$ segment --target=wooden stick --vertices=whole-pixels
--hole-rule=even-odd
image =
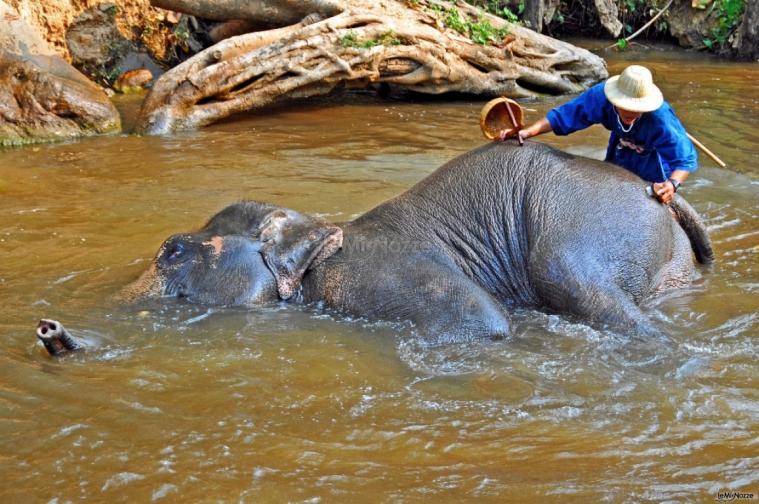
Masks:
[[[623,39],[626,43],[630,41],[637,36],[646,29],[660,17],[670,6],[673,2],[673,0],[669,0],[669,2],[651,19],[641,28],[637,31],[631,35]],[[617,42],[607,47],[609,49],[617,46]]]
[[[519,135],[519,131],[520,127],[516,120],[510,104],[507,100],[505,104],[513,126],[515,128],[517,135],[517,139],[520,146],[524,144],[523,140],[522,139]]]
[[[689,133],[686,132],[686,134],[691,141],[709,157],[717,163],[721,167],[725,169],[727,165],[717,156],[704,145]]]

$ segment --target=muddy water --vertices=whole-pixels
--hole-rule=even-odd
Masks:
[[[351,218],[410,186],[444,161],[482,143],[476,120],[482,102],[397,102],[366,96],[347,101],[324,101],[236,119],[198,132],[165,138],[112,137],[8,151],[0,154],[0,333],[0,502],[294,501],[509,501],[514,500],[713,501],[719,491],[759,492],[757,335],[759,331],[759,86],[759,68],[661,51],[616,58],[610,65],[613,73],[635,58],[645,57],[684,122],[732,167],[724,171],[702,156],[700,171],[689,180],[684,193],[709,223],[719,262],[698,284],[650,304],[645,310],[672,339],[669,344],[635,343],[619,336],[532,311],[515,312],[512,340],[428,349],[417,346],[410,330],[283,306],[258,310],[208,309],[169,302],[137,308],[118,306],[107,297],[139,274],[166,235],[200,226],[213,212],[242,197],[266,200],[336,220]],[[55,360],[46,357],[34,340],[33,327],[41,316],[58,318],[95,347],[86,354]],[[580,154],[602,157],[607,135],[598,128],[566,138],[546,137],[542,140]],[[138,103],[129,97],[118,104],[128,116]],[[539,115],[561,99],[533,105]]]

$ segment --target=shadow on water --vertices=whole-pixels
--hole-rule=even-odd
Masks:
[[[174,302],[125,307],[108,298],[144,270],[164,237],[201,226],[212,213],[243,197],[269,201],[337,221],[349,219],[400,193],[447,160],[482,143],[477,120],[482,100],[384,100],[368,95],[321,99],[234,118],[200,131],[159,138],[122,135],[6,151],[0,154],[0,291],[4,348],[0,357],[0,465],[7,484],[0,487],[0,501],[176,500],[307,501],[355,500],[372,494],[379,501],[443,499],[501,501],[515,495],[525,498],[685,501],[713,500],[719,491],[759,491],[756,444],[759,405],[756,358],[759,227],[758,68],[680,52],[658,50],[610,56],[611,73],[643,58],[689,130],[726,160],[731,170],[721,170],[702,155],[700,168],[683,190],[705,219],[715,244],[717,262],[694,287],[666,295],[645,309],[671,341],[635,341],[551,315],[521,309],[512,314],[514,333],[510,340],[431,348],[420,345],[411,328],[344,319],[328,312],[273,305],[254,310],[211,309]],[[32,333],[39,317],[58,318],[93,346],[87,352],[57,360],[45,358]],[[602,158],[608,134],[593,128],[572,136],[540,139],[576,154]],[[566,98],[532,103],[534,119]],[[140,102],[128,96],[118,104],[132,118]]]

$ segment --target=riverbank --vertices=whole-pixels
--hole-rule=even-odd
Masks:
[[[244,10],[217,12],[220,6],[235,7],[235,0],[127,0],[99,3],[95,0],[65,0],[61,2],[8,0],[20,13],[2,3],[16,30],[6,29],[8,41],[23,35],[42,33],[54,50],[112,95],[114,90],[124,92],[153,87],[143,104],[137,132],[159,134],[200,127],[237,113],[271,105],[276,100],[327,94],[341,88],[392,87],[423,93],[535,98],[577,92],[608,77],[606,63],[598,55],[561,41],[579,31],[599,36],[598,24],[578,17],[597,13],[603,30],[617,34],[618,39],[600,38],[605,47],[625,52],[645,37],[659,38],[664,27],[674,27],[676,19],[689,26],[696,26],[686,15],[675,15],[683,0],[668,0],[658,13],[646,3],[654,0],[625,0],[624,8],[609,0],[594,0],[593,11],[581,0],[557,1],[553,10],[538,10],[538,23],[531,8],[548,0],[529,0],[525,9],[497,1],[481,2],[479,9],[460,1],[424,0],[382,3],[330,0],[306,2],[297,10],[284,0],[244,5]],[[708,17],[730,11],[732,18],[718,37],[701,39],[702,50],[718,50],[714,41],[719,38],[722,51],[744,31],[749,14],[738,21],[744,5],[758,0],[698,0],[710,3],[684,7],[690,12],[705,12]],[[83,109],[75,103],[59,103],[49,96],[36,96],[36,102],[51,104],[46,114],[60,123],[72,116],[58,117],[55,111]],[[40,93],[25,81],[9,81],[3,84],[17,96]],[[44,124],[31,110],[18,110],[13,124]],[[89,118],[83,116],[71,136],[90,134]],[[26,143],[51,136],[17,134],[9,144]],[[257,9],[262,6],[280,9],[281,24],[273,24],[270,11]],[[636,18],[642,23],[647,15],[654,17],[633,33]],[[536,32],[562,29],[554,38]],[[186,14],[155,8],[150,5],[182,10]],[[48,81],[58,82],[64,77],[50,74]],[[16,99],[16,103],[30,103],[29,99]],[[247,35],[230,39],[233,32]]]
[[[621,50],[626,49],[632,41],[643,43],[654,40],[666,41],[687,49],[714,53],[740,60],[759,61],[759,2],[752,0],[533,0],[506,1],[475,0],[475,4],[493,13],[513,20],[517,20],[538,31],[560,39],[580,36],[606,39]]]
[[[757,0],[674,0],[670,3],[665,0],[560,0],[517,1],[475,0],[471,3],[508,20],[522,23],[528,26],[535,24],[533,10],[543,13],[538,28],[541,32],[558,38],[582,36],[609,39],[612,44],[624,39],[645,25],[665,6],[670,4],[661,17],[635,38],[636,42],[643,43],[647,40],[667,40],[684,48],[721,54],[744,60],[759,60],[759,48],[757,33]],[[150,6],[149,0],[116,0],[109,2],[101,0],[6,0],[69,62],[72,58],[66,39],[66,34],[70,27],[84,11],[95,8],[113,13],[116,25],[124,38],[142,46],[158,60],[164,59],[178,37],[173,30],[180,17],[172,12]],[[601,16],[596,3],[604,6],[608,15]],[[629,44],[618,42],[621,49]],[[530,7],[539,4],[539,8]]]

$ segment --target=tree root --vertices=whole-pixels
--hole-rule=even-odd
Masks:
[[[326,94],[342,83],[358,86],[386,83],[429,94],[460,92],[485,96],[532,97],[546,93],[555,94],[577,92],[608,76],[602,59],[586,51],[515,25],[509,25],[510,34],[490,45],[477,45],[457,32],[444,27],[433,11],[409,8],[402,2],[383,2],[382,8],[370,1],[354,1],[340,13],[325,19],[313,16],[291,26],[229,38],[194,56],[162,76],[144,102],[138,121],[138,132],[161,134],[207,125],[237,112],[259,108],[281,100]],[[487,19],[492,26],[501,27],[508,24],[499,18],[482,14],[467,4],[458,1],[456,8],[471,19]]]

